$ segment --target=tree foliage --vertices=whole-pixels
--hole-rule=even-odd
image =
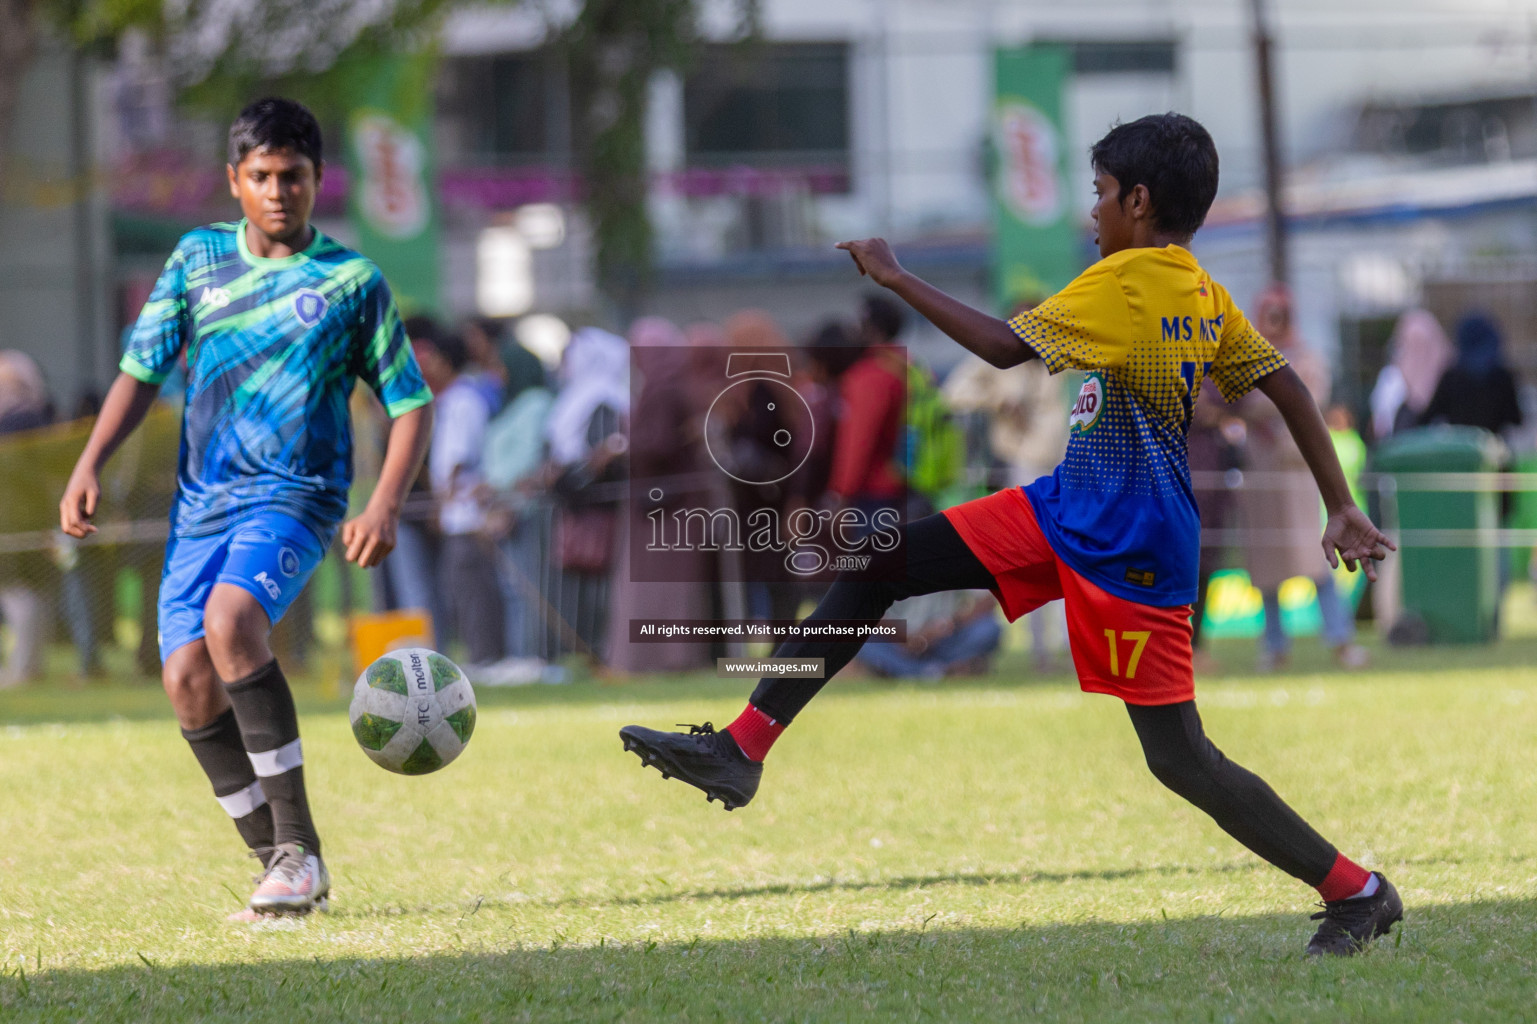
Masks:
[[[426,45],[443,14],[471,0],[0,0],[0,168],[17,90],[44,24],[85,48],[109,46],[129,30],[144,31],[156,40],[170,76],[184,97],[227,115],[259,91],[298,92],[327,114],[328,97],[338,102],[352,61],[373,54]],[[651,78],[661,70],[686,71],[706,38],[703,25],[706,6],[733,19],[729,37],[746,38],[756,33],[760,0],[489,0],[507,5],[536,4],[546,13],[552,39],[565,56],[572,93],[574,158],[596,239],[596,272],[600,287],[624,311],[632,310],[651,278],[653,236],[646,208],[648,180],[644,133]]]
[[[248,98],[257,88],[299,79],[317,79],[323,90],[326,74],[348,55],[421,44],[424,32],[457,0],[0,0],[0,169],[4,166],[9,130],[19,89],[42,31],[54,31],[83,49],[110,48],[123,34],[137,29],[155,38],[175,86],[217,107],[238,106],[237,97]]]
[[[38,0],[43,14],[83,45],[115,39],[130,28],[148,31],[159,41],[172,79],[182,87],[198,84],[216,75],[250,75],[268,79],[296,73],[319,73],[330,69],[341,55],[356,46],[409,45],[411,34],[436,20],[455,0]]]

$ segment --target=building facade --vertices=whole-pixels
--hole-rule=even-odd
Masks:
[[[1249,0],[761,0],[761,35],[747,46],[712,45],[685,75],[661,74],[650,84],[646,143],[659,271],[648,309],[680,320],[719,319],[745,306],[767,309],[797,338],[828,316],[848,315],[861,286],[834,241],[879,233],[892,238],[908,265],[970,301],[988,300],[994,52],[999,48],[1052,42],[1070,55],[1063,96],[1070,204],[1082,221],[1082,263],[1089,263],[1090,144],[1114,123],[1169,109],[1190,113],[1211,129],[1222,155],[1222,192],[1196,252],[1246,303],[1268,280],[1262,235],[1257,97]],[[1537,257],[1537,0],[1270,0],[1283,157],[1291,169],[1292,265],[1303,333],[1328,354],[1340,353],[1345,319],[1391,314],[1467,261]],[[98,73],[89,117],[69,120],[69,55],[41,59],[32,72],[11,151],[57,184],[82,153],[76,125],[87,131],[95,188],[85,202],[42,203],[54,191],[9,188],[0,221],[0,344],[38,352],[62,400],[109,380],[119,327],[132,313],[177,234],[197,221],[235,213],[221,192],[220,125],[176,124],[167,90],[139,45],[124,45],[116,66]],[[441,313],[601,317],[608,313],[590,278],[591,241],[575,196],[569,75],[535,6],[462,8],[444,24],[432,140],[441,210]],[[346,175],[333,163],[319,207],[321,227],[346,241],[354,237],[345,216]],[[955,349],[919,324],[909,341],[941,367]],[[711,25],[725,35],[724,15],[707,4]]]

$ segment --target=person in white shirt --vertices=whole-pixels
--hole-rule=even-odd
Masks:
[[[413,339],[413,349],[425,380],[434,393],[437,417],[428,458],[429,475],[438,505],[438,523],[443,536],[440,560],[441,586],[451,633],[465,642],[468,663],[477,666],[499,661],[505,654],[503,610],[494,549],[485,532],[487,514],[482,459],[491,409],[482,391],[461,372],[469,359],[462,338],[446,333],[436,338]]]

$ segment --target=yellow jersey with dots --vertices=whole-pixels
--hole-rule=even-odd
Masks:
[[[1186,436],[1201,383],[1210,378],[1228,403],[1247,393],[1259,380],[1287,364],[1283,356],[1251,326],[1224,288],[1211,279],[1188,250],[1174,246],[1122,250],[1092,265],[1060,292],[1009,323],[1054,374],[1071,369],[1086,374],[1070,414],[1070,439],[1065,457],[1054,473],[1024,487],[1048,542],[1066,563],[1112,594],[1154,607],[1187,604],[1196,600],[1200,525],[1187,462]]]

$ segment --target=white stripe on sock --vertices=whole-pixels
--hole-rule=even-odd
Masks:
[[[260,777],[268,777],[281,774],[303,765],[303,761],[300,738],[274,750],[262,752],[247,752],[256,774]]]
[[[216,798],[225,811],[233,818],[238,819],[246,816],[268,802],[259,780],[232,794]]]

